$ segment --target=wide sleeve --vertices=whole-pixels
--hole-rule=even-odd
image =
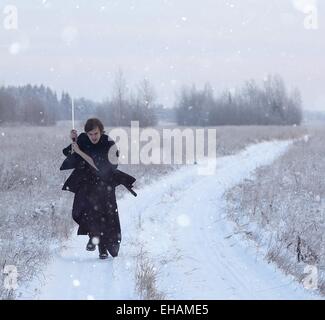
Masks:
[[[67,157],[67,156],[71,155],[72,147],[71,143],[70,145],[65,148],[62,150],[63,154]]]
[[[62,151],[66,158],[63,162],[60,168],[60,170],[79,169],[83,169],[85,166],[85,162],[81,157],[81,156],[74,152],[73,154],[72,151],[72,144],[70,144],[70,145],[63,149]],[[82,134],[80,134],[77,139],[77,142],[80,147],[81,142]]]

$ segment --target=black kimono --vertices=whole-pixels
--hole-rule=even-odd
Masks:
[[[132,185],[136,179],[116,169],[117,169],[117,163],[118,151],[114,142],[106,134],[102,134],[98,143],[94,144],[90,141],[86,133],[82,133],[78,136],[77,143],[80,149],[93,159],[98,171],[88,164],[82,157],[75,153],[71,153],[71,144],[62,151],[67,157],[59,170],[63,170],[75,168],[74,170],[66,181],[62,189],[75,193],[72,212],[72,216],[74,220],[79,226],[77,235],[88,235],[92,237],[98,237],[101,244],[105,246],[111,255],[114,257],[118,255],[119,247],[121,240],[121,230],[115,193],[115,187],[122,183],[132,192]],[[113,163],[107,159],[109,151],[116,155]]]

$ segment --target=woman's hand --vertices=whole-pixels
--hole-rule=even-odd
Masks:
[[[77,130],[76,129],[72,129],[70,133],[70,137],[72,140],[73,141],[77,141],[78,133],[77,135]]]
[[[80,150],[81,151],[77,143],[75,142],[72,143],[72,148],[73,152],[77,152],[75,153],[80,154]]]

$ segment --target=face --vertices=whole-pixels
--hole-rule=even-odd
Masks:
[[[101,135],[100,130],[97,126],[96,128],[88,132],[87,131],[87,135],[90,140],[93,144],[97,144],[99,142]]]

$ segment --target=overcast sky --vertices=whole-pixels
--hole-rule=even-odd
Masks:
[[[308,0],[127,0],[16,0],[0,0],[1,19],[0,30],[0,85],[44,84],[59,92],[65,90],[77,97],[81,96],[99,101],[111,95],[113,77],[120,66],[130,87],[134,88],[141,79],[148,78],[156,89],[158,101],[169,107],[173,106],[175,91],[183,84],[195,83],[199,87],[209,80],[217,93],[225,89],[239,87],[245,80],[253,78],[261,82],[268,73],[281,73],[289,88],[297,85],[302,92],[305,108],[325,110],[325,63],[324,1]],[[18,13],[18,30],[8,30],[5,25],[7,15],[5,9],[8,4],[16,6]],[[305,25],[307,14],[302,11],[308,5],[316,5],[318,21],[312,20],[315,29],[307,29]]]

